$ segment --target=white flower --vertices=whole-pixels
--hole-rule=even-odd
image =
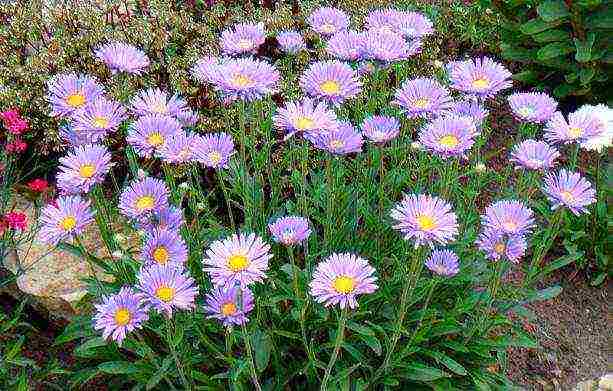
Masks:
[[[410,144],[410,145],[412,149],[417,150],[422,150],[423,148],[422,144],[420,142],[416,141],[415,141]]]
[[[480,163],[475,164],[475,166],[474,168],[476,172],[481,173],[485,172],[487,169],[486,165],[485,164],[480,162]]]
[[[610,147],[613,141],[613,109],[603,104],[600,104],[595,106],[589,105],[583,105],[577,112],[586,112],[592,115],[599,121],[600,125],[599,127],[601,131],[600,135],[591,138],[582,143],[581,147],[588,150],[594,150],[600,152],[605,148]]]

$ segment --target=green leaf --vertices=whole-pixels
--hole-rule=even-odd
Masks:
[[[609,7],[609,9],[600,11],[598,12],[594,12],[591,16],[586,19],[586,26],[588,26],[592,29],[613,29],[613,8]]]
[[[585,254],[581,251],[574,253],[570,254],[557,258],[556,260],[545,265],[540,273],[542,276],[546,276],[554,271],[559,269],[563,267],[580,259],[583,255]]]
[[[595,278],[591,280],[590,285],[595,286],[597,286],[601,284],[605,279],[607,275],[605,272],[600,272]]]
[[[431,381],[446,377],[449,377],[449,374],[439,369],[431,367],[425,365],[420,363],[415,362],[407,365],[403,368],[406,372],[402,374],[407,378],[411,380],[418,381]]]
[[[552,29],[533,35],[532,37],[536,42],[541,43],[553,42],[566,41],[570,39],[569,33],[566,31],[558,29]]]
[[[161,367],[159,369],[149,380],[146,384],[146,390],[150,390],[157,386],[157,385],[165,375],[173,360],[171,356],[167,356],[164,360]]]
[[[561,98],[565,97],[569,95],[574,91],[577,89],[573,86],[573,85],[565,83],[559,85],[555,88],[553,92],[556,97]]]
[[[589,84],[593,79],[596,74],[596,69],[594,68],[584,68],[580,70],[579,75],[580,83],[585,86]]]
[[[537,34],[555,27],[559,25],[559,23],[546,22],[539,18],[535,18],[523,24],[519,27],[520,31],[524,34],[531,35]]]
[[[86,316],[78,316],[73,318],[69,325],[65,327],[63,332],[58,336],[54,342],[54,345],[60,345],[78,338],[81,338],[87,336],[94,336],[93,328],[91,326],[91,319]]]
[[[87,368],[74,373],[71,377],[72,388],[77,388],[81,385],[86,383],[92,379],[100,373],[99,368]]]
[[[533,52],[529,49],[522,47],[514,46],[503,42],[500,46],[501,50],[501,54],[505,59],[515,61],[528,62],[532,60],[533,56]]]
[[[443,365],[453,372],[459,375],[463,376],[467,375],[466,369],[460,364],[452,358],[443,353],[438,351],[426,350],[422,350],[423,353],[435,359],[438,363]]]
[[[543,301],[551,299],[559,295],[562,291],[562,287],[558,285],[550,287],[534,292],[527,297],[526,302]]]
[[[528,84],[536,84],[538,81],[538,75],[536,72],[529,70],[525,70],[527,71],[520,72],[515,74],[511,77],[515,80]]]
[[[537,51],[537,58],[542,61],[566,55],[567,54],[573,52],[573,48],[567,43],[558,42],[554,42],[546,45]]]
[[[547,22],[552,22],[559,19],[569,16],[569,12],[567,7],[565,3],[561,0],[548,0],[540,4],[537,8],[537,12],[542,19]]]
[[[125,361],[112,361],[110,362],[106,362],[99,365],[98,369],[102,372],[110,374],[132,374],[138,372],[138,368],[135,364]]]
[[[99,348],[107,345],[106,340],[99,336],[87,340],[80,345],[75,348],[74,353],[75,356],[83,358],[90,358],[96,355],[97,348]]]
[[[594,33],[589,33],[586,41],[581,41],[575,37],[574,40],[576,50],[575,59],[579,62],[587,62],[591,60],[592,56],[591,52],[596,38]]]
[[[377,355],[381,355],[382,351],[382,347],[378,339],[377,339],[374,331],[367,327],[354,322],[348,322],[347,327],[355,332],[359,335],[360,339],[364,341]]]
[[[258,371],[264,371],[268,365],[272,348],[272,340],[270,336],[266,333],[260,330],[259,330],[254,333],[253,338],[253,346],[255,353],[255,363]]]

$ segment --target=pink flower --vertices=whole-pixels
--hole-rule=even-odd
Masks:
[[[22,212],[8,212],[4,217],[9,228],[16,230],[20,230],[22,231],[26,229],[27,225],[27,216]]]
[[[21,135],[24,131],[28,129],[28,123],[25,119],[18,118],[13,121],[6,126],[9,132],[15,135]]]
[[[8,143],[7,143],[5,148],[8,153],[21,153],[25,151],[27,147],[27,145],[23,140],[19,138],[15,138],[14,140]]]
[[[2,112],[0,112],[0,116],[5,123],[11,123],[17,120],[21,119],[19,112],[17,109],[12,109]]]
[[[36,178],[28,183],[27,185],[28,189],[32,191],[37,193],[41,193],[45,191],[49,188],[48,182],[44,179],[40,178]]]

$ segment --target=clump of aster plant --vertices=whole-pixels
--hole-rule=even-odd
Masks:
[[[311,97],[322,100],[333,105],[341,105],[345,100],[356,97],[361,91],[362,82],[360,82],[356,72],[348,65],[339,61],[325,61],[311,64],[300,78],[300,87]]]

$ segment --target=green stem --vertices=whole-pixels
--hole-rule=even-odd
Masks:
[[[240,144],[241,170],[241,182],[243,198],[244,219],[246,227],[250,228],[252,223],[250,215],[251,211],[251,199],[247,189],[247,180],[248,170],[246,156],[246,144],[247,140],[245,118],[245,111],[246,109],[244,101],[240,101],[239,110],[239,130]]]
[[[252,382],[254,386],[257,391],[261,391],[261,387],[258,381],[257,373],[255,368],[255,364],[253,356],[251,344],[250,337],[247,332],[245,322],[243,322],[241,326],[244,340],[245,344],[245,349],[247,352],[249,363],[251,378]]]
[[[528,276],[524,281],[524,287],[531,283],[538,274],[540,264],[547,253],[551,248],[561,230],[560,227],[563,220],[564,209],[561,206],[554,214],[549,227],[545,232],[545,236],[535,251],[531,262]]]
[[[230,220],[232,231],[234,232],[236,231],[236,227],[235,223],[231,206],[230,198],[222,176],[221,171],[217,170],[217,175],[219,183],[223,193],[226,205],[228,211],[228,215]]]
[[[570,162],[571,170],[575,170],[578,162],[578,155],[579,153],[580,145],[578,142],[571,145],[571,158]]]
[[[147,344],[145,343],[144,339],[137,330],[134,333],[136,339],[143,347],[144,352],[145,350],[145,354],[151,363],[159,370],[160,368],[157,361],[153,355],[151,350]],[[162,378],[164,379],[169,386],[171,390],[176,390],[176,388],[168,378],[165,374]]]
[[[167,333],[166,338],[167,336],[167,342],[179,373],[179,376],[183,385],[186,390],[191,390],[191,385],[188,381],[185,375],[183,366],[177,353],[172,339],[174,335],[174,328],[172,325],[171,319],[169,317],[165,317],[166,323]]]
[[[333,352],[331,356],[325,372],[324,377],[322,381],[320,390],[323,391],[327,390],[327,384],[330,378],[332,370],[337,359],[339,354],[341,345],[344,339],[344,333],[346,325],[348,311],[347,306],[341,310],[341,314],[339,319],[338,326],[334,348]]]
[[[82,253],[90,269],[92,276],[96,282],[98,286],[100,292],[105,295],[107,294],[106,289],[99,279],[97,275],[95,266],[92,261],[91,257],[88,251],[82,243],[78,237],[75,237],[75,242],[77,246]]]
[[[412,343],[416,335],[422,324],[426,311],[427,310],[435,288],[438,282],[438,277],[435,276],[430,284],[427,295],[426,299],[423,306],[421,315],[416,327],[413,332],[406,346],[411,346]]]
[[[335,181],[333,177],[332,166],[333,156],[329,153],[326,158],[326,177],[328,194],[327,201],[326,214],[327,212],[325,235],[325,241],[331,248],[332,237],[332,233],[333,227],[335,223],[334,213]]]

